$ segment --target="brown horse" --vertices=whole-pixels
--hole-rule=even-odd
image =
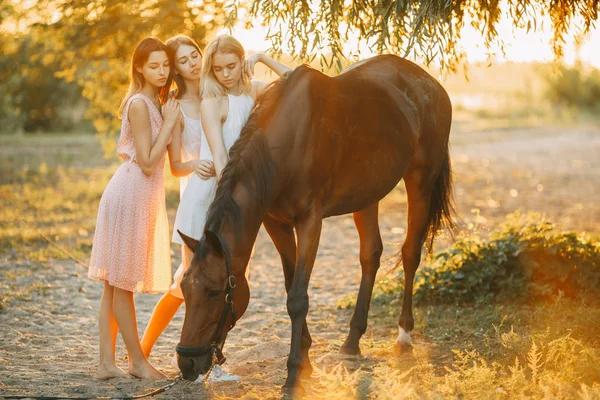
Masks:
[[[448,144],[452,110],[448,95],[439,83],[414,63],[391,55],[375,57],[352,66],[339,76],[332,78],[304,65],[273,84],[257,103],[237,142],[233,146],[208,215],[204,237],[199,241],[183,236],[186,243],[196,253],[181,283],[186,305],[186,312],[178,351],[180,368],[185,379],[193,379],[210,368],[215,358],[217,363],[224,360],[221,350],[228,332],[247,308],[250,291],[244,274],[261,224],[265,226],[281,256],[287,293],[287,309],[293,326],[285,390],[297,387],[300,372],[310,374],[311,368],[308,356],[311,340],[306,321],[309,305],[307,290],[317,251],[323,219],[330,216],[353,213],[360,240],[361,283],[348,337],[341,348],[342,353],[359,354],[359,339],[365,333],[371,295],[383,248],[378,225],[378,202],[404,178],[408,199],[408,230],[401,252],[405,277],[405,289],[397,342],[402,347],[411,345],[409,334],[414,325],[412,310],[412,286],[425,240],[429,237],[431,244],[438,229],[452,226],[452,184]]]

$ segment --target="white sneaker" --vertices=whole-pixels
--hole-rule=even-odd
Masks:
[[[212,370],[209,376],[208,381],[215,382],[240,382],[241,378],[239,376],[231,374],[225,371],[219,366],[215,365]],[[195,382],[199,383],[203,381],[205,375],[199,375]]]

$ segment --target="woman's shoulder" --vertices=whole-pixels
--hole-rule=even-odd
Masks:
[[[129,98],[127,103],[128,107],[129,113],[138,114],[144,113],[145,114],[149,114],[150,110],[148,102],[143,95],[138,94],[134,94]]]
[[[217,97],[206,97],[201,100],[200,107],[201,112],[208,111],[213,112],[221,109],[222,105],[224,104],[224,100],[227,99],[227,96],[219,96]]]

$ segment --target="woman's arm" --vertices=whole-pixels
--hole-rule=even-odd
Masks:
[[[184,162],[181,161],[182,149],[182,140],[181,140],[184,128],[184,120],[182,116],[180,116],[172,131],[172,138],[170,143],[167,147],[169,155],[171,175],[179,178],[187,176],[195,171],[201,178],[205,180],[215,176],[214,164],[209,160],[201,160],[197,159]]]
[[[223,139],[221,118],[222,112],[220,99],[216,98],[207,98],[202,100],[200,107],[200,115],[203,128],[209,146],[213,155],[213,159],[217,180],[221,178],[222,172],[228,160],[228,156]]]
[[[179,105],[177,101],[173,99],[169,99],[163,108],[163,112],[164,120],[156,142],[152,146],[151,137],[151,127],[149,111],[146,103],[141,99],[134,99],[129,108],[128,117],[131,125],[136,155],[136,159],[144,174],[148,176],[152,175],[163,156],[167,146],[172,128],[174,127],[179,111]]]
[[[274,72],[280,77],[285,73],[292,70],[290,67],[286,65],[274,60],[262,53],[256,53],[246,59],[246,61],[244,64],[244,72],[248,75],[249,79],[252,79],[254,75],[254,67],[257,62],[261,62],[270,69]]]
[[[172,137],[171,142],[167,147],[169,155],[170,166],[171,174],[176,177],[183,177],[192,173],[195,169],[193,164],[193,160],[186,162],[181,162],[181,137],[184,122],[182,116],[180,115],[172,131]]]
[[[291,71],[292,69],[286,65],[274,60],[262,53],[257,53],[247,58],[244,64],[244,72],[252,82],[253,97],[256,101],[256,98],[263,94],[269,83],[264,81],[252,80],[254,73],[254,67],[257,62],[261,62],[273,71],[280,77],[287,72]]]

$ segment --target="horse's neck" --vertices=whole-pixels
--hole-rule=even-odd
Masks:
[[[271,201],[273,185],[276,178],[275,170],[272,161],[269,147],[264,136],[260,135],[245,141],[246,151],[240,156],[248,159],[239,158],[234,162],[238,163],[237,167],[244,165],[244,169],[239,169],[236,181],[231,189],[231,199],[238,206],[239,214],[235,218],[229,218],[228,225],[228,241],[233,244],[231,251],[233,256],[237,261],[238,268],[244,268],[244,272],[261,225]]]
[[[231,245],[231,252],[234,260],[233,265],[233,270],[234,274],[239,275],[245,274],[252,251],[261,225],[266,212],[266,208],[259,205],[257,201],[251,198],[245,190],[239,190],[235,189],[233,195],[234,199],[240,208],[239,221],[230,221],[227,225],[223,227],[223,234]]]

